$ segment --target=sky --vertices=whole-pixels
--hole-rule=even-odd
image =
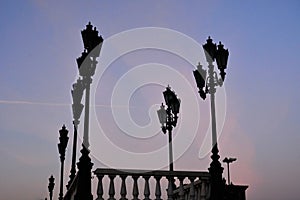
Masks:
[[[210,146],[210,120],[209,97],[204,101],[198,96],[192,73],[198,62],[207,67],[201,46],[210,35],[215,42],[221,41],[230,52],[226,77],[224,86],[217,89],[216,102],[219,146],[221,161],[225,156],[236,157],[237,161],[230,165],[231,179],[234,184],[249,185],[246,194],[249,200],[285,199],[290,200],[298,199],[300,154],[299,114],[300,88],[298,63],[300,39],[299,9],[300,5],[298,1],[199,1],[109,1],[67,2],[37,0],[27,1],[1,1],[0,6],[0,92],[0,199],[44,199],[47,195],[48,179],[52,173],[57,180],[53,197],[57,198],[59,181],[58,131],[64,123],[69,131],[70,140],[66,155],[65,184],[70,171],[72,134],[71,88],[78,76],[76,60],[81,54],[83,47],[80,32],[90,20],[105,40],[102,49],[92,86],[91,127],[90,136],[94,169],[101,167],[132,168],[145,168],[167,169],[167,137],[161,133],[156,111],[163,100],[162,92],[169,83],[181,100],[181,105],[178,124],[174,129],[174,138],[175,170],[206,171],[209,166],[210,158],[206,148]],[[223,176],[227,178],[226,167],[225,164]],[[94,198],[96,180],[93,178]],[[81,130],[78,143],[80,144],[82,136]],[[84,124],[82,115],[80,127]]]

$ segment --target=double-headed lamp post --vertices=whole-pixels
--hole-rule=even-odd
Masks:
[[[225,157],[223,161],[225,163],[227,163],[227,168],[228,172],[227,170],[228,178],[228,185],[231,185],[230,176],[229,164],[237,160],[236,158],[229,158]]]
[[[194,77],[196,81],[200,96],[204,101],[206,97],[206,94],[210,94],[211,106],[211,111],[212,133],[212,161],[209,168],[209,171],[211,175],[212,183],[212,200],[220,200],[223,195],[223,185],[222,175],[223,169],[219,160],[220,156],[218,154],[219,150],[218,149],[217,141],[216,122],[215,100],[216,86],[222,86],[226,76],[225,70],[227,67],[227,63],[229,54],[228,49],[224,49],[224,46],[220,41],[218,45],[214,44],[209,36],[207,42],[203,47],[208,65],[208,77],[206,70],[201,67],[203,66],[199,63],[197,67],[197,70],[193,71]],[[214,68],[213,62],[217,61],[216,62],[220,73],[221,78],[219,78]]]
[[[51,177],[49,179],[48,189],[49,193],[50,200],[52,200],[53,194],[53,190],[55,185],[54,181],[55,179],[52,174]]]
[[[62,200],[63,198],[63,180],[64,168],[65,152],[68,142],[69,137],[68,136],[68,131],[65,126],[64,124],[61,130],[59,130],[60,137],[59,138],[60,143],[58,143],[58,150],[60,155],[61,167],[60,187],[59,200]]]
[[[180,99],[178,99],[174,91],[171,91],[171,87],[170,89],[169,85],[163,93],[164,98],[167,106],[167,110],[166,111],[162,102],[162,104],[160,108],[157,112],[159,120],[160,121],[162,130],[165,135],[168,130],[169,138],[169,170],[172,171],[174,170],[173,161],[172,140],[172,128],[176,126],[177,122],[180,105]]]

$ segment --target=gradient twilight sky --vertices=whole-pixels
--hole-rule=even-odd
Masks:
[[[1,60],[0,71],[0,195],[0,200],[43,199],[47,196],[48,177],[52,174],[56,177],[55,199],[57,197],[59,178],[58,131],[64,122],[70,131],[70,146],[72,139],[71,86],[75,79],[77,72],[76,58],[80,56],[83,49],[80,32],[90,20],[98,29],[105,39],[128,29],[147,27],[161,27],[178,31],[203,44],[209,34],[217,43],[220,39],[230,51],[230,55],[226,80],[226,118],[219,142],[220,155],[222,159],[226,156],[235,156],[239,160],[231,165],[231,178],[233,183],[249,185],[247,192],[247,199],[252,200],[284,199],[289,200],[299,199],[300,161],[300,125],[299,120],[300,84],[299,80],[300,68],[298,63],[300,40],[300,1],[254,1],[248,2],[230,1],[147,1],[92,1],[81,3],[37,0],[30,1],[0,1],[0,56]],[[146,152],[165,145],[166,137],[160,133],[153,138],[154,142],[147,140],[126,139],[111,117],[110,103],[113,86],[131,67],[152,62],[161,63],[177,70],[190,81],[195,93],[198,91],[193,81],[192,72],[193,67],[181,58],[163,51],[141,50],[124,55],[114,62],[106,72],[98,85],[96,99],[96,112],[105,132],[111,134],[107,136],[116,144],[129,151]],[[201,159],[197,156],[209,122],[209,101],[204,102],[197,98],[201,108],[201,122],[198,134],[190,146],[175,163],[175,169],[194,170],[207,170],[210,160],[209,155]],[[148,111],[152,105],[159,104],[163,99],[161,93],[165,88],[155,84],[139,88],[133,95],[128,105],[133,119],[142,126],[149,123]],[[190,100],[174,87],[183,104],[182,112]],[[66,162],[66,182],[69,171],[71,154],[69,145]],[[194,113],[184,113],[185,119],[194,122]],[[103,166],[99,160],[94,159],[94,169]],[[131,169],[136,167],[133,160]],[[156,120],[154,124],[160,129]],[[101,53],[105,51],[104,46]]]

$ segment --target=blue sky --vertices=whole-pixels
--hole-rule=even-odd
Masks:
[[[246,184],[250,186],[247,192],[248,199],[296,199],[300,175],[298,167],[300,163],[299,107],[300,97],[299,92],[300,84],[298,80],[300,69],[298,65],[300,34],[299,13],[300,3],[296,1],[253,1],[249,2],[229,1],[192,1],[188,3],[179,1],[112,1],[106,2],[90,1],[86,3],[37,1],[9,1],[0,3],[0,56],[1,60],[0,71],[0,157],[2,161],[0,167],[0,187],[1,199],[44,199],[47,194],[48,177],[52,174],[56,177],[56,184],[55,196],[58,192],[59,162],[57,149],[58,131],[64,122],[72,133],[71,97],[70,90],[77,74],[76,58],[80,56],[83,49],[80,32],[90,20],[99,30],[102,36],[107,39],[120,32],[136,28],[151,27],[161,27],[181,32],[202,45],[209,34],[217,43],[220,39],[230,51],[226,82],[226,115],[224,127],[219,141],[221,157],[236,156],[239,160],[231,166],[231,180],[237,184]],[[133,152],[132,145],[136,145],[136,151],[144,152],[165,145],[166,138],[160,133],[153,138],[154,146],[148,141],[127,140],[114,122],[111,114],[110,103],[113,86],[120,78],[134,66],[151,62],[161,63],[174,68],[192,82],[195,93],[197,89],[193,83],[191,71],[194,67],[177,56],[159,51],[144,50],[129,53],[117,59],[105,73],[98,86],[96,104],[102,105],[97,108],[97,114],[104,131],[111,134],[110,139],[123,148]],[[199,133],[190,146],[175,163],[175,168],[189,170],[206,170],[209,164],[209,156],[199,160],[198,154],[209,119],[209,104],[197,99],[201,109],[201,120]],[[131,114],[136,123],[142,125],[149,123],[148,111],[152,105],[162,102],[161,90],[165,89],[157,84],[137,90],[130,101]],[[67,155],[66,173],[68,173],[71,155],[70,146]],[[191,101],[185,97],[178,87],[178,93],[183,103]],[[194,121],[194,113],[185,114],[184,120]],[[101,166],[100,160],[94,160],[95,168]]]

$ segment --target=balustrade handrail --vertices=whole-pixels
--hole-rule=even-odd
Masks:
[[[133,175],[138,176],[153,176],[172,177],[200,177],[205,179],[205,178],[209,179],[210,178],[210,174],[208,172],[198,171],[178,171],[158,170],[149,170],[129,169],[121,169],[103,168],[97,168],[94,172],[95,175],[125,175],[129,176]]]

